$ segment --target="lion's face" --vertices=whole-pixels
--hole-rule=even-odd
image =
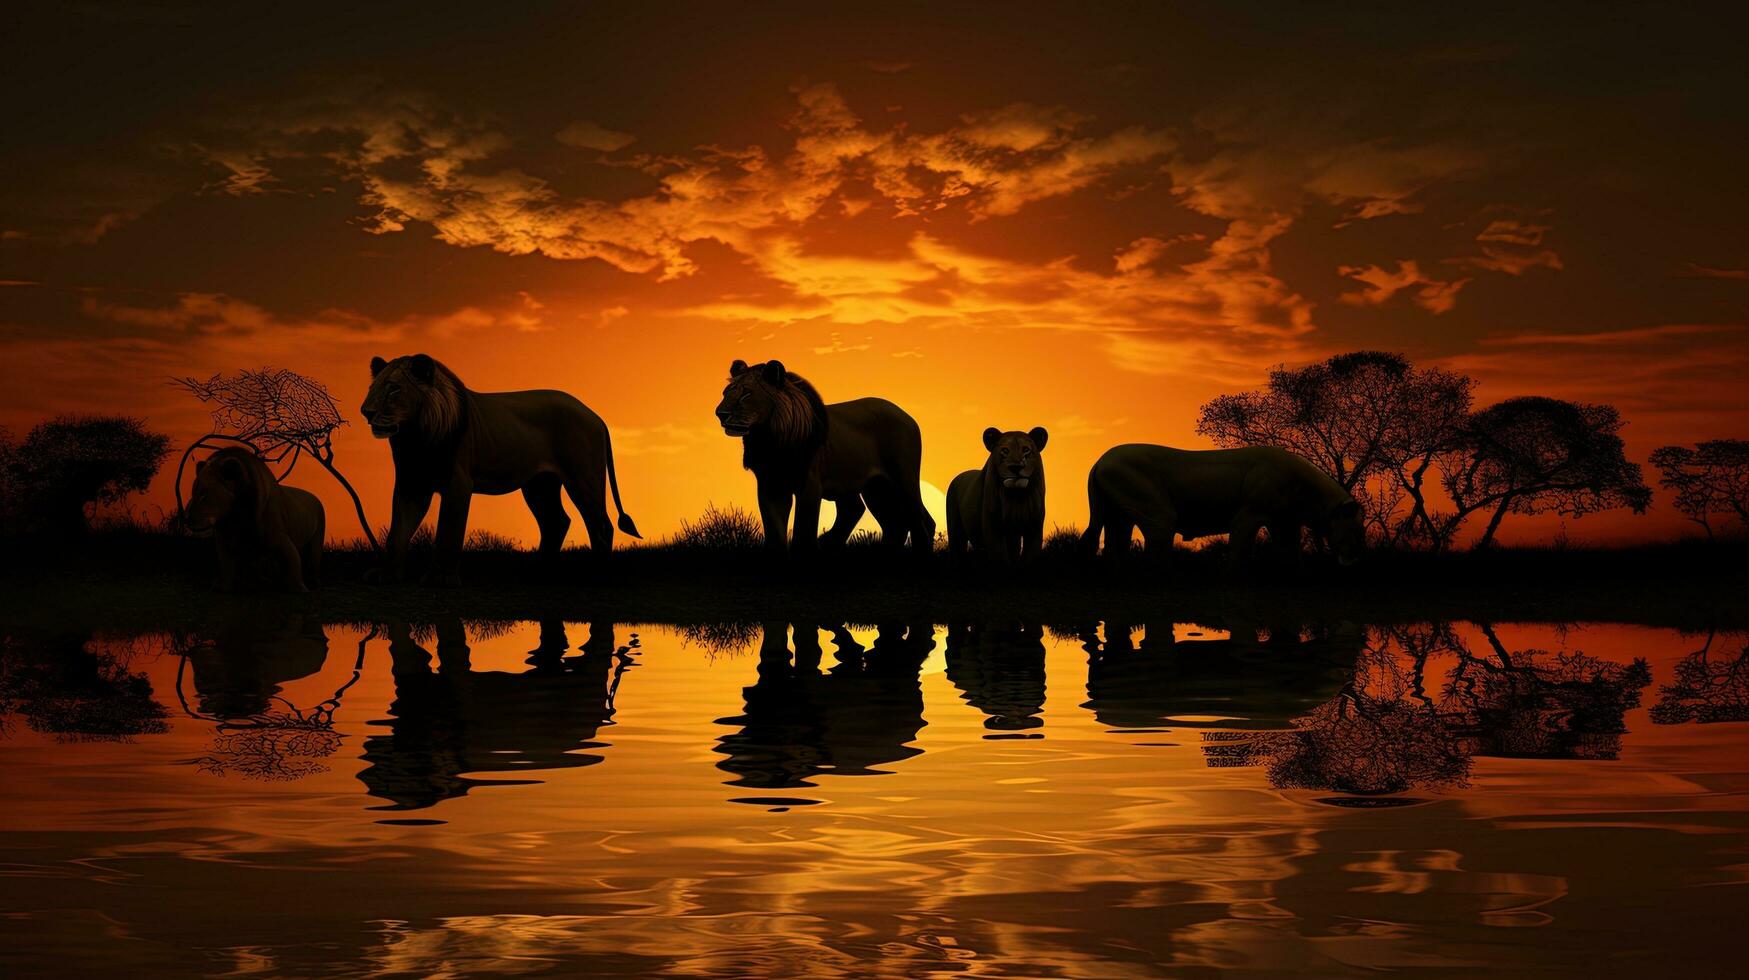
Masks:
[[[232,513],[245,480],[245,475],[239,460],[222,456],[217,461],[203,460],[197,462],[195,478],[191,496],[185,510],[185,520],[190,530],[201,532],[210,530]]]
[[[777,409],[777,394],[786,382],[787,373],[783,364],[776,360],[750,367],[744,361],[736,360],[730,367],[730,378],[715,413],[726,435],[739,438],[768,423]]]
[[[404,426],[417,426],[425,409],[435,374],[435,363],[428,355],[420,354],[387,361],[378,356],[371,361],[372,383],[360,411],[369,424],[372,435],[381,439],[388,439],[399,433]]]
[[[1049,435],[1043,427],[1036,427],[1027,432],[1012,431],[1004,432],[991,426],[983,434],[984,445],[990,452],[989,465],[1000,479],[1005,490],[1025,490],[1043,475],[1041,454]]]
[[[1326,532],[1327,542],[1342,566],[1350,566],[1359,561],[1365,551],[1365,532],[1362,511],[1357,502],[1349,501],[1337,507],[1331,514]]]

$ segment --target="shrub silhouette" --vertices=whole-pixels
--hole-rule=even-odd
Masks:
[[[668,547],[679,549],[705,551],[741,551],[758,549],[764,545],[763,527],[758,517],[733,505],[721,508],[711,503],[696,521],[682,520],[680,530],[669,539]]]
[[[1079,553],[1079,541],[1082,530],[1073,526],[1064,527],[1059,525],[1054,527],[1045,537],[1041,546],[1041,554],[1047,557],[1064,558],[1073,557]]]

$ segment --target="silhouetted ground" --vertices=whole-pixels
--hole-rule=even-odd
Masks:
[[[463,557],[461,589],[366,585],[362,577],[377,559],[361,548],[329,551],[323,570],[324,588],[310,595],[214,594],[211,542],[154,532],[118,530],[92,536],[77,549],[47,557],[11,542],[0,587],[0,619],[11,625],[54,625],[73,621],[97,627],[194,626],[209,618],[251,609],[304,611],[330,621],[428,620],[442,614],[481,619],[557,618],[671,623],[754,622],[773,619],[822,621],[1019,620],[1053,625],[1104,619],[1267,622],[1348,620],[1375,623],[1439,620],[1630,622],[1690,629],[1749,628],[1749,541],[1691,541],[1623,548],[1500,549],[1447,555],[1376,553],[1360,566],[1341,570],[1323,556],[1307,556],[1297,569],[1265,566],[1238,577],[1226,574],[1220,547],[1178,554],[1165,570],[1132,554],[1116,566],[1086,562],[1064,549],[1047,551],[1035,568],[1013,573],[958,565],[939,552],[927,563],[860,545],[804,568],[772,568],[757,549],[638,546],[615,552],[604,569],[585,548],[568,550],[552,562],[489,540]],[[415,575],[424,569],[428,555],[417,549],[409,561]]]

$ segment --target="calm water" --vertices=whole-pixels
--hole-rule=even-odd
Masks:
[[[1281,624],[1214,627],[1166,623],[714,627],[455,622],[415,625],[244,624],[209,636],[17,635],[6,638],[0,686],[0,974],[519,975],[1195,977],[1365,974],[1426,969],[1451,975],[1718,976],[1740,967],[1749,896],[1749,665],[1742,636],[1705,637],[1623,626]]]

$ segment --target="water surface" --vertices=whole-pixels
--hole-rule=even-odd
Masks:
[[[239,624],[204,635],[9,634],[0,684],[0,971],[10,975],[102,973],[315,976],[527,975],[1192,977],[1343,976],[1420,968],[1455,975],[1716,976],[1736,973],[1749,859],[1749,666],[1742,636],[1697,636],[1626,626],[1109,623],[732,624],[702,627],[544,622],[333,625],[296,621]]]

